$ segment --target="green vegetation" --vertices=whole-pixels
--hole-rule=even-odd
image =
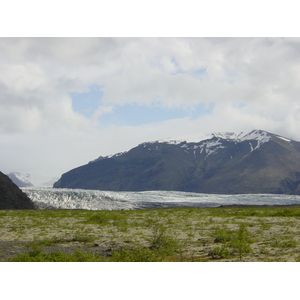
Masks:
[[[239,224],[239,228],[235,233],[233,236],[232,240],[230,241],[230,245],[233,249],[238,255],[240,260],[242,260],[243,256],[246,254],[251,252],[251,245],[250,247],[251,242],[252,242],[248,232],[245,224]]]
[[[39,248],[37,247],[25,254],[20,254],[10,259],[11,262],[96,262],[103,261],[99,255],[96,255],[90,252],[86,252],[81,250],[77,250],[73,253],[65,253],[59,250],[54,251],[50,253],[45,253]]]
[[[124,211],[49,210],[3,210],[0,214],[0,261],[89,261],[93,262],[134,261],[144,262],[149,261],[192,261],[196,262],[213,261],[300,261],[300,207],[223,207],[221,208],[182,208]]]
[[[242,223],[243,224],[239,224],[239,228],[235,231],[224,228],[220,229],[219,226],[216,230],[216,237],[214,241],[216,243],[222,243],[222,246],[214,248],[210,253],[212,258],[229,258],[232,254],[237,253],[241,261],[244,255],[251,252],[251,243],[252,241],[247,230],[246,225]]]

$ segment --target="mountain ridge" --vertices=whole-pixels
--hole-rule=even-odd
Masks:
[[[248,133],[213,133],[210,138],[196,142],[192,142],[172,140],[161,140],[142,143],[128,151],[96,159],[83,166],[74,169],[62,175],[60,179],[53,186],[57,187],[110,190],[119,191],[164,190],[172,190],[192,192],[237,194],[238,193],[277,193],[300,194],[300,143],[284,137],[261,130],[254,130]]]
[[[35,209],[34,203],[31,200],[21,189],[19,189],[17,185],[13,183],[11,179],[6,175],[1,172],[0,173],[0,209]]]

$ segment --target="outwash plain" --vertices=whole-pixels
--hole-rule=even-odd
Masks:
[[[184,208],[102,211],[78,210],[0,210],[0,261],[4,262],[13,261],[74,261],[107,262],[116,261],[123,262],[128,261],[187,262],[296,262],[300,261],[300,206],[269,207],[249,206],[242,207],[232,206],[213,208]]]

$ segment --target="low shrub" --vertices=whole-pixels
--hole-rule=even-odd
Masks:
[[[225,228],[220,229],[218,226],[215,230],[215,236],[214,243],[224,243],[230,241],[232,238],[232,230]]]
[[[224,244],[220,247],[217,247],[213,249],[213,250],[209,252],[209,255],[214,259],[218,259],[229,258],[231,255],[230,250],[228,246]]]
[[[155,226],[153,229],[153,233],[151,237],[150,238],[150,244],[149,249],[158,251],[162,254],[166,255],[170,255],[174,254],[176,250],[180,250],[181,246],[182,246],[179,241],[179,240],[168,234],[168,233],[165,227],[161,226]]]
[[[252,241],[248,232],[245,224],[239,224],[239,229],[233,233],[235,234],[230,242],[230,246],[233,250],[235,252],[239,255],[239,259],[241,260],[245,253],[246,254],[250,253],[252,249],[251,250],[251,245],[250,245]]]

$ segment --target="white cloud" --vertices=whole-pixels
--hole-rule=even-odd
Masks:
[[[259,128],[300,140],[300,109],[298,98],[300,90],[300,39],[293,38],[69,38],[0,38],[0,125],[2,166],[7,171],[22,171],[30,173],[30,169],[38,170],[40,165],[49,173],[62,172],[100,156],[126,150],[142,141],[215,131],[244,131]],[[136,103],[140,105],[190,109],[199,104],[213,105],[214,109],[211,113],[192,120],[188,118],[169,120],[163,122],[133,127],[101,126],[101,115],[114,113],[115,108],[130,103]],[[90,86],[99,86],[103,93],[99,106],[89,118],[73,110],[70,94],[88,92]],[[52,173],[49,178],[61,175]],[[22,159],[16,159],[19,152]]]
[[[97,125],[98,119],[99,117],[104,114],[111,113],[113,112],[114,108],[114,106],[99,106],[97,110],[94,113],[92,117],[93,122],[94,120],[94,124],[96,123]]]
[[[42,122],[41,115],[39,110],[35,107],[10,106],[0,111],[0,116],[3,125],[1,129],[5,132],[34,132],[40,128]]]

